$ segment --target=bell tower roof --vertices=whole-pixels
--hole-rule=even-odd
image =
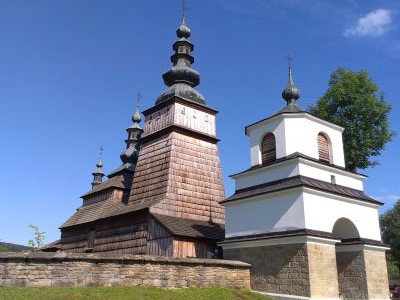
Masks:
[[[300,98],[301,94],[300,91],[293,81],[292,74],[291,61],[292,59],[289,54],[286,58],[287,58],[288,62],[288,82],[286,86],[284,88],[282,92],[282,97],[286,102],[287,105],[278,113],[289,112],[297,112],[304,111],[301,107],[297,105],[296,101]]]

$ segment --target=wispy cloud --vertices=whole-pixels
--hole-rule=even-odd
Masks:
[[[392,23],[392,12],[387,9],[381,8],[370,12],[364,16],[358,19],[356,26],[347,29],[343,34],[348,37],[353,36],[380,36],[384,34],[391,29]]]

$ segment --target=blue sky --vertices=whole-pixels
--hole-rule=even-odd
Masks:
[[[0,187],[1,197],[0,220],[0,240],[24,244],[34,236],[27,224],[35,224],[46,233],[46,243],[59,238],[59,227],[81,203],[80,196],[90,189],[91,175],[103,143],[104,172],[108,173],[120,164],[119,155],[124,148],[125,130],[130,124],[138,90],[143,94],[142,110],[149,108],[164,88],[161,75],[170,65],[171,48],[181,16],[180,2],[175,0],[0,0],[0,124],[2,131],[0,153]],[[399,83],[400,55],[400,1],[342,0],[338,1],[312,0],[188,0],[187,22],[192,31],[191,41],[195,44],[195,67],[201,73],[201,83],[198,88],[205,96],[208,105],[218,110],[217,127],[221,162],[227,196],[233,193],[233,181],[227,176],[250,167],[249,146],[243,127],[277,112],[285,104],[280,95],[287,80],[287,64],[285,57],[289,52],[292,58],[294,81],[303,93],[298,102],[303,108],[315,101],[325,92],[331,71],[340,66],[355,69],[366,69],[391,103],[390,126],[400,134]],[[398,134],[378,158],[380,165],[360,172],[370,176],[365,182],[366,193],[385,202],[382,212],[400,198],[399,159],[400,142]]]

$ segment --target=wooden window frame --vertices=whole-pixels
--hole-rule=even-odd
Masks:
[[[320,162],[328,164],[332,163],[331,162],[331,154],[330,145],[331,145],[330,141],[328,137],[325,133],[319,132],[317,138],[318,154],[318,158]]]
[[[275,136],[272,132],[268,132],[270,133],[265,134],[262,139],[260,144],[261,156],[262,164],[270,164],[276,161],[276,141]]]

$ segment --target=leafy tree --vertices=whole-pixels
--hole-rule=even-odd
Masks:
[[[27,226],[31,228],[34,230],[34,239],[29,240],[28,243],[32,248],[33,252],[34,250],[35,252],[40,250],[40,248],[44,246],[45,235],[45,232],[41,232],[37,226],[30,224]]]
[[[400,270],[400,198],[393,207],[389,209],[384,213],[380,217],[380,221],[382,237],[383,242],[391,246],[390,254],[388,255],[389,265],[395,265],[398,269],[392,271],[393,275],[397,270],[397,277]]]
[[[374,83],[365,70],[355,71],[340,67],[331,74],[328,89],[315,105],[309,105],[308,110],[315,115],[345,128],[343,134],[346,168],[351,171],[356,171],[357,168],[365,169],[370,166],[374,166],[378,164],[376,160],[371,160],[371,157],[379,155],[386,143],[392,139],[394,132],[389,130],[387,117],[392,107],[384,100],[384,94],[378,90],[378,86]]]

